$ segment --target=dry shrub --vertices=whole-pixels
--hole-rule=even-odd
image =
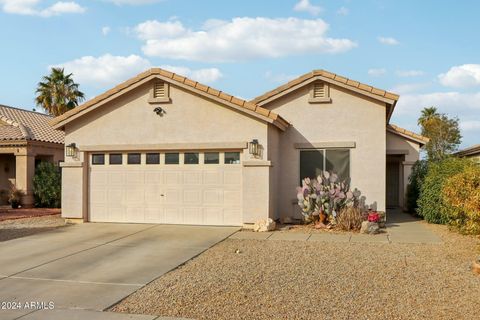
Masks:
[[[364,221],[364,217],[362,212],[360,208],[354,207],[345,207],[339,213],[336,218],[337,227],[342,230],[348,231],[353,230],[359,230],[363,221]]]
[[[466,169],[462,172],[448,178],[443,186],[442,193],[444,205],[449,216],[449,224],[456,228],[461,232],[467,234],[480,234],[480,166],[475,166]]]

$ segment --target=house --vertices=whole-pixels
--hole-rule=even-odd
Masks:
[[[310,72],[251,101],[245,101],[166,70],[155,68],[138,75],[78,107],[54,119],[51,123],[55,129],[64,130],[68,156],[62,164],[62,215],[72,220],[100,222],[131,222],[217,225],[240,225],[264,218],[300,217],[296,199],[296,188],[304,177],[314,177],[321,169],[337,172],[341,178],[351,178],[352,186],[359,188],[372,206],[383,211],[388,206],[403,207],[406,182],[413,164],[419,157],[419,149],[427,139],[388,123],[398,100],[397,95],[321,70]]]
[[[35,168],[38,163],[42,161],[49,161],[57,164],[64,159],[64,132],[58,130],[54,130],[49,124],[53,117],[41,113],[0,105],[0,182],[1,204],[6,204],[9,191],[13,185],[18,189],[22,190],[25,194],[21,200],[21,204],[28,207],[33,205],[33,198],[32,179],[35,172]]]
[[[459,157],[464,157],[472,159],[472,160],[480,162],[480,144],[476,144],[476,145],[471,146],[463,149],[456,152],[455,155]]]

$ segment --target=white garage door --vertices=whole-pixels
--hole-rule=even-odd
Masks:
[[[170,224],[222,225],[242,225],[242,194],[240,152],[178,152],[158,153],[154,152],[142,153],[99,153],[90,154],[89,201],[89,220],[95,222],[165,223]]]

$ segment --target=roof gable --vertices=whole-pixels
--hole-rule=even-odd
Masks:
[[[353,91],[357,93],[385,103],[388,110],[387,115],[387,121],[388,121],[399,98],[399,95],[380,89],[371,86],[324,70],[314,70],[272,90],[265,93],[251,100],[250,102],[260,106],[264,105],[289,93],[313,82],[319,80]]]
[[[400,136],[417,143],[421,146],[425,145],[429,140],[429,138],[423,136],[415,133],[413,132],[397,126],[393,124],[388,124],[386,129],[387,131]]]
[[[58,129],[63,128],[65,124],[108,102],[145,83],[153,79],[157,78],[202,96],[216,101],[224,105],[239,111],[250,115],[263,121],[273,124],[284,131],[290,124],[277,114],[257,105],[235,97],[177,74],[158,68],[152,68],[122,83],[98,96],[52,120],[51,125]]]

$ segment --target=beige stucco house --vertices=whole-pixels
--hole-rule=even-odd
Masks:
[[[0,195],[0,204],[7,204],[8,194],[13,186],[21,190],[25,193],[21,201],[21,204],[28,207],[33,205],[33,198],[32,179],[35,172],[35,168],[38,163],[42,161],[49,161],[57,164],[64,159],[64,132],[54,129],[48,124],[53,118],[44,114],[6,106],[0,104]]]
[[[62,215],[67,218],[86,221],[131,222],[219,225],[240,225],[264,218],[300,217],[296,202],[296,189],[302,178],[315,175],[321,170],[336,171],[342,178],[351,178],[352,186],[359,188],[376,210],[403,206],[406,182],[412,165],[419,157],[419,148],[426,142],[425,138],[388,123],[399,96],[322,70],[311,72],[251,101],[245,101],[168,71],[156,68],[142,73],[52,121],[53,128],[65,130],[65,144],[76,149],[62,164]]]
[[[480,162],[480,144],[477,144],[460,150],[455,153],[456,156],[460,157],[464,157],[469,158],[475,161]]]

